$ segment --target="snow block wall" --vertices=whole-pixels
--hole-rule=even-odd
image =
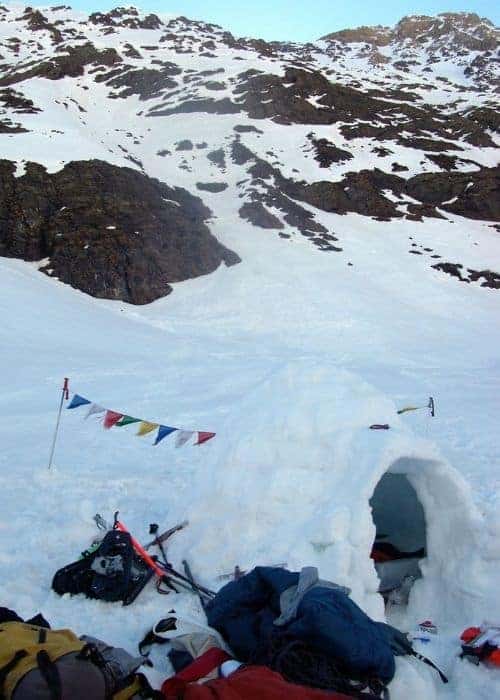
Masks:
[[[199,566],[195,574],[208,580],[219,574],[231,572],[237,563],[243,570],[258,565],[286,564],[291,570],[315,564],[323,577],[351,587],[353,599],[375,618],[384,619],[384,601],[377,591],[379,582],[370,554],[376,532],[369,503],[378,482],[386,472],[406,474],[424,509],[427,532],[427,557],[419,562],[423,576],[413,586],[407,611],[410,623],[429,617],[438,622],[459,617],[465,620],[482,619],[491,607],[494,592],[489,589],[499,562],[497,551],[489,561],[484,556],[486,538],[493,537],[471,499],[465,481],[428,442],[415,438],[398,415],[394,404],[353,373],[305,360],[290,363],[272,373],[244,398],[212,446],[207,471],[211,475],[198,490],[182,549]],[[390,431],[377,431],[368,429],[372,423],[390,423]]]

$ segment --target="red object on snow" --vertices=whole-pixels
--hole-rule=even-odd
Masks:
[[[487,658],[487,662],[492,664],[500,668],[500,649],[495,649]]]
[[[216,435],[216,433],[210,432],[204,432],[198,431],[198,439],[195,445],[200,445],[204,443],[212,438]]]
[[[115,412],[111,410],[107,410],[104,419],[103,424],[105,429],[109,429],[113,427],[123,416],[123,414]]]
[[[210,681],[204,684],[186,683],[184,687],[178,688],[173,694],[166,686],[169,681],[165,682],[162,688],[162,693],[167,700],[350,700],[347,695],[329,692],[289,683],[279,674],[266,667],[260,666],[245,666],[236,671],[228,677]]]
[[[224,662],[233,658],[227,653],[218,647],[214,647],[209,649],[185,668],[174,676],[166,680],[162,686],[162,692],[165,697],[169,697],[177,698],[180,691],[184,690],[187,684],[198,680],[205,677]]]
[[[469,643],[481,634],[481,629],[478,627],[469,627],[462,633],[460,639],[464,642],[468,644]]]

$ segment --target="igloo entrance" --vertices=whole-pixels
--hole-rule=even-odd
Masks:
[[[422,577],[419,561],[427,555],[427,533],[424,509],[414,488],[404,473],[396,473],[386,472],[379,481],[370,500],[373,521],[376,528],[376,534],[371,555],[380,580],[379,590],[387,605],[403,606],[407,604],[410,590],[416,580]]]

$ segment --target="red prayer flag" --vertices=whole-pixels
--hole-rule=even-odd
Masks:
[[[123,416],[123,414],[112,411],[107,409],[104,419],[103,424],[105,429],[109,429],[113,427]]]
[[[217,433],[209,432],[204,432],[198,431],[198,439],[195,445],[200,445],[214,437]]]

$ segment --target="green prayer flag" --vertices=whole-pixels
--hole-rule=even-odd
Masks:
[[[115,424],[115,427],[121,427],[138,422],[142,419],[138,419],[130,416],[124,415],[120,420],[120,421]]]

